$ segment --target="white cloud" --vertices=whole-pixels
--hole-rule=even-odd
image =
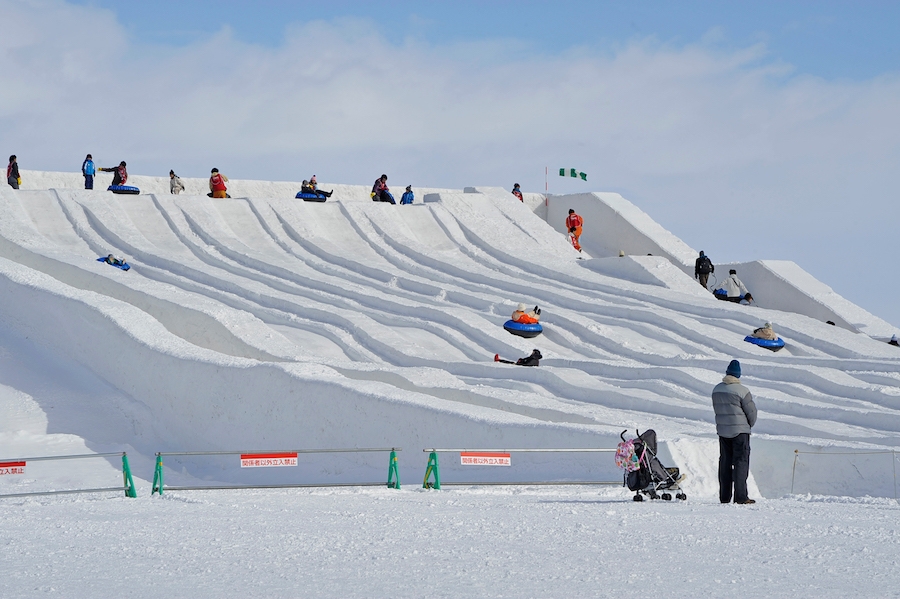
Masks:
[[[697,44],[673,47],[646,38],[609,53],[579,47],[564,55],[542,56],[525,42],[505,39],[442,46],[425,43],[414,34],[398,46],[378,35],[371,23],[351,20],[287,25],[283,44],[274,48],[241,43],[227,30],[182,49],[133,45],[110,12],[52,1],[0,0],[6,31],[0,41],[0,68],[5,75],[0,92],[0,138],[26,169],[75,169],[87,150],[109,162],[127,159],[137,172],[204,173],[211,163],[243,178],[294,178],[312,168],[324,179],[366,183],[380,172],[401,173],[404,180],[432,185],[511,184],[514,179],[531,189],[543,189],[543,168],[576,167],[589,173],[589,184],[556,177],[550,190],[618,189],[687,241],[726,258],[792,258],[862,305],[872,307],[877,285],[858,282],[855,272],[826,276],[840,260],[833,239],[850,235],[849,226],[868,228],[867,237],[885,236],[898,215],[893,171],[900,158],[900,77],[893,73],[863,82],[829,81],[794,73],[790,66],[768,56],[764,44],[729,53],[709,44],[723,33],[715,30]],[[900,323],[900,312],[879,314]],[[869,246],[853,237],[863,252]]]

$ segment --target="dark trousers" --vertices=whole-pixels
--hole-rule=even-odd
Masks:
[[[10,186],[14,189],[19,189],[19,184],[18,186],[17,178],[13,176],[9,176],[7,181]]]
[[[93,179],[94,179],[93,175],[84,175],[85,181],[85,189],[93,189]]]
[[[706,288],[707,286],[708,281],[709,273],[700,273],[697,275],[699,280],[700,284]]]
[[[747,480],[749,473],[750,451],[750,433],[742,433],[733,438],[727,438],[719,437],[720,452],[718,473],[720,490],[720,502],[727,503],[731,502],[733,492],[735,502],[740,502],[748,499]]]

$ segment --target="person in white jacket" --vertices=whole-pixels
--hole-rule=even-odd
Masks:
[[[175,174],[173,170],[170,170],[170,193],[176,195],[180,194],[181,192],[185,190],[185,186],[179,177]]]
[[[731,269],[728,276],[718,285],[714,293],[718,299],[729,301],[737,303],[741,302],[745,297],[750,295],[748,289],[736,275],[736,270]]]

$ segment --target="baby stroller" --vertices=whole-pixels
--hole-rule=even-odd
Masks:
[[[684,478],[677,467],[664,467],[657,457],[657,445],[656,434],[654,430],[650,429],[641,434],[636,430],[637,438],[630,440],[626,440],[624,435],[627,430],[620,434],[622,441],[617,452],[616,458],[621,467],[625,467],[624,485],[635,492],[634,501],[643,501],[643,495],[647,495],[651,500],[656,499],[671,500],[672,496],[668,491],[672,490],[677,491],[675,498],[679,500],[686,500],[687,496],[680,488],[679,483]]]

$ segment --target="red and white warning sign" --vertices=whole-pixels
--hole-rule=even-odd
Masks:
[[[497,466],[511,466],[511,457],[510,453],[487,452],[460,452],[461,465]]]
[[[264,454],[241,454],[240,458],[241,462],[241,468],[268,467],[298,466],[298,453],[266,453]]]
[[[7,462],[0,462],[0,476],[5,475],[21,475],[25,474],[26,461],[9,461]]]

